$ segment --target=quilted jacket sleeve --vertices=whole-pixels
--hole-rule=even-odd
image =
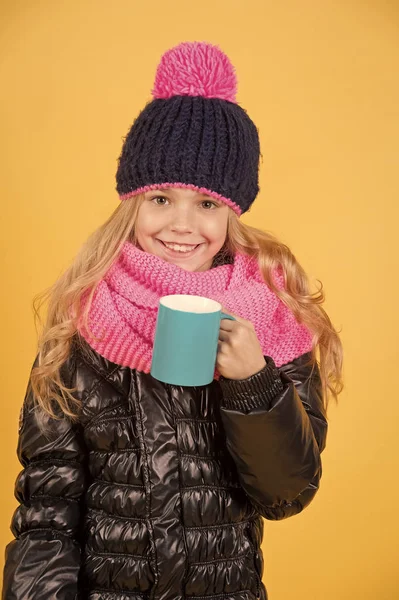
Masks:
[[[80,562],[80,548],[78,537],[80,518],[80,500],[85,488],[85,449],[79,427],[72,425],[68,419],[57,420],[49,419],[46,434],[38,426],[28,387],[21,415],[18,448],[18,458],[24,468],[16,479],[15,494],[19,504],[12,518],[11,529],[15,537],[6,548],[2,598],[6,600],[76,600]],[[63,367],[64,372],[72,367],[66,363]]]
[[[320,454],[325,448],[327,432],[327,420],[322,398],[320,373],[316,364],[312,373],[312,366],[307,365],[311,356],[309,351],[278,369],[272,358],[265,356],[266,365],[260,372],[245,380],[232,380],[220,378],[222,392],[221,413],[226,435],[227,447],[235,462],[243,488],[261,515],[270,520],[280,520],[297,514],[311,502],[317,492],[322,472]]]

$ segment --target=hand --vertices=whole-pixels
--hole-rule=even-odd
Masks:
[[[230,379],[245,379],[262,370],[266,363],[254,326],[251,322],[237,316],[222,308],[223,312],[234,317],[236,321],[226,319],[222,319],[220,324],[218,348],[216,362],[216,368],[223,377]]]

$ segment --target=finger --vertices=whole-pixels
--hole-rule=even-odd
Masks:
[[[218,347],[217,352],[219,353],[223,353],[226,349],[226,342],[220,341],[219,339],[218,343]]]
[[[228,333],[229,332],[219,331],[219,338],[218,336],[219,341],[226,342],[228,342],[230,337]]]
[[[220,326],[219,330],[229,332],[233,331],[233,329],[237,326],[237,322],[230,320],[226,319],[222,319],[220,322]]]

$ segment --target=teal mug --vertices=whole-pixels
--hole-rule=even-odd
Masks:
[[[221,319],[237,320],[235,318],[222,312],[221,304],[211,299],[201,296],[176,294],[160,297],[156,326],[151,369],[151,375],[158,380],[169,384],[185,386],[201,386],[209,384],[213,380],[217,354],[220,323]]]

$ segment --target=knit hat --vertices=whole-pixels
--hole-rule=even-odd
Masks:
[[[184,42],[164,53],[157,69],[152,99],[139,114],[125,138],[118,164],[116,179],[118,196],[123,200],[155,188],[178,187],[193,189],[225,202],[239,215],[247,211],[259,192],[258,175],[260,151],[257,128],[244,109],[236,103],[237,82],[234,68],[229,59],[217,46],[204,42]]]

